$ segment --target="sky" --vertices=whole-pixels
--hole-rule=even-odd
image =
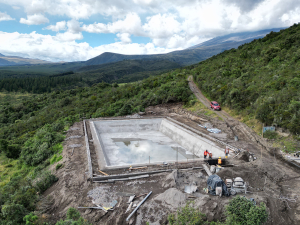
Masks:
[[[159,54],[187,48],[215,37],[231,33],[262,30],[272,28],[287,27],[300,22],[300,0],[166,0],[39,0],[0,0],[0,53],[9,56],[13,55],[23,57],[41,59],[55,62],[62,61],[84,61],[106,52],[111,52],[125,54]]]

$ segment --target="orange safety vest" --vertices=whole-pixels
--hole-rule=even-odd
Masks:
[[[222,159],[219,158],[218,160],[218,164],[221,165],[222,163]]]
[[[205,151],[204,154],[206,157],[208,153],[208,151]]]
[[[212,157],[212,153],[209,153],[209,156]]]

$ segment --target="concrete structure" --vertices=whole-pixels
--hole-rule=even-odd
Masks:
[[[153,119],[136,119],[114,120],[110,120],[90,121],[93,138],[98,158],[99,165],[101,169],[115,166],[119,166],[139,164],[149,164],[148,155],[150,156],[150,163],[182,161],[194,159],[198,157],[203,158],[203,153],[205,149],[213,153],[214,157],[224,156],[224,148],[215,143],[192,132],[174,123],[166,118],[157,118]]]

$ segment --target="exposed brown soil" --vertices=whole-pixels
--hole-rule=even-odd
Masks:
[[[52,168],[59,181],[46,191],[45,196],[53,196],[54,200],[51,209],[47,211],[49,220],[53,222],[65,217],[65,213],[69,207],[88,206],[96,206],[92,203],[92,199],[102,205],[108,204],[114,200],[118,201],[113,211],[106,212],[96,209],[80,209],[81,215],[94,224],[129,224],[125,221],[129,213],[124,214],[128,206],[127,202],[130,194],[140,195],[146,193],[153,192],[147,200],[137,211],[129,223],[134,224],[167,224],[167,217],[169,213],[175,213],[179,206],[183,206],[190,200],[194,200],[194,206],[207,215],[208,221],[225,220],[224,207],[232,197],[218,197],[207,194],[202,189],[206,187],[207,174],[203,169],[185,170],[180,169],[195,167],[202,167],[203,162],[187,163],[179,165],[170,165],[166,167],[162,165],[152,166],[136,171],[128,171],[128,169],[122,169],[106,171],[109,175],[147,171],[170,168],[174,169],[178,167],[178,171],[156,174],[146,178],[128,181],[117,181],[113,183],[93,183],[87,179],[87,159],[84,138],[83,123],[74,123],[73,128],[80,128],[76,130],[71,130],[67,133],[67,137],[77,135],[83,136],[77,139],[69,139],[64,142],[63,161],[64,167],[56,171]],[[265,140],[258,136],[247,126],[232,118],[223,111],[218,112],[224,120],[213,119],[191,113],[182,108],[182,104],[165,104],[147,108],[144,117],[168,116],[195,129],[219,139],[233,146],[247,150],[255,154],[257,160],[250,163],[242,152],[235,158],[231,156],[227,163],[235,166],[223,168],[218,174],[222,179],[241,177],[249,184],[247,198],[254,198],[257,203],[264,202],[267,206],[269,217],[267,224],[300,224],[300,206],[297,198],[300,186],[300,177],[298,168],[291,165],[283,158],[277,149],[270,148]],[[101,175],[98,168],[93,142],[89,142],[90,146],[94,173]],[[223,131],[218,135],[210,133],[198,125],[207,123]],[[194,181],[199,190],[193,194],[184,194],[184,187]],[[71,144],[82,144],[82,147],[75,148],[72,156],[72,148],[67,147]],[[144,196],[134,200],[134,204],[140,203]],[[206,101],[203,96],[196,94],[202,101]],[[93,139],[87,126],[89,139]],[[240,141],[234,141],[234,136],[238,136]],[[194,91],[201,92],[194,87]]]

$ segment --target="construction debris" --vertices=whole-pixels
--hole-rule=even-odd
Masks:
[[[128,207],[126,211],[124,212],[126,213],[130,211],[132,206],[133,202],[131,202]]]
[[[100,170],[98,171],[106,176],[110,176],[109,175],[105,173]]]
[[[184,191],[185,192],[189,194],[191,194],[197,191],[198,189],[195,182],[193,182],[190,184],[185,186]]]
[[[216,133],[215,134],[221,133],[221,130],[220,130],[216,128],[210,128],[212,129],[208,129],[206,130],[212,133]]]
[[[113,200],[113,201],[108,204],[108,205],[102,207],[106,210],[112,210],[118,202],[115,200]]]
[[[134,168],[130,167],[129,170],[143,169],[147,168],[147,166],[143,167],[138,167]]]
[[[147,193],[140,195],[134,198],[136,199],[142,196],[147,195]]]
[[[135,197],[135,195],[134,195],[130,196],[130,197],[127,203],[128,203],[128,204],[132,202]]]
[[[151,194],[152,192],[151,190],[148,195],[141,201],[133,211],[126,219],[127,222],[131,217],[137,210],[147,199]]]
[[[147,175],[159,173],[166,172],[170,172],[174,171],[170,169],[168,170],[163,170],[151,171],[138,173],[124,174],[117,175],[105,176],[99,176],[93,177],[93,181],[109,180],[114,179],[114,180],[119,179],[132,177],[137,177],[143,175]],[[138,178],[134,178],[136,179]]]

